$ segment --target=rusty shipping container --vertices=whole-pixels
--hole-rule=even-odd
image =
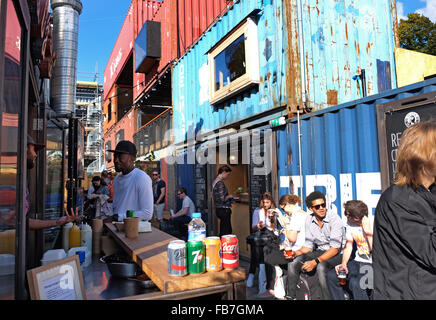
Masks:
[[[200,132],[206,132],[246,121],[250,118],[259,117],[266,113],[277,115],[273,109],[286,106],[295,111],[297,106],[302,104],[303,97],[302,92],[306,92],[306,105],[315,111],[321,109],[361,98],[364,92],[361,79],[356,76],[360,70],[365,70],[366,92],[368,96],[382,92],[396,87],[394,51],[397,41],[396,9],[394,0],[348,0],[340,1],[328,0],[324,1],[306,0],[272,1],[242,0],[237,2],[218,20],[214,23],[192,48],[178,61],[173,70],[172,92],[174,108],[174,121],[180,129],[175,138],[177,143],[185,140],[190,129]],[[216,105],[210,104],[210,69],[207,53],[223,41],[248,15],[256,17],[257,28],[260,81],[259,85],[242,92]]]
[[[297,105],[301,103],[300,97],[302,88],[307,94],[307,106],[317,110],[361,98],[365,95],[362,81],[356,76],[365,69],[366,95],[370,96],[396,87],[396,82],[394,50],[398,43],[396,0],[354,0],[334,1],[294,0],[285,2],[289,34],[288,58],[293,69],[288,73],[288,94],[290,102]],[[303,52],[299,49],[298,10],[297,1],[301,1],[302,20],[301,18]],[[300,58],[304,63],[304,73],[302,76],[299,68]]]

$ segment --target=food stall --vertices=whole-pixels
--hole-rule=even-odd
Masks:
[[[222,294],[222,299],[233,300],[241,300],[246,299],[245,271],[243,268],[227,269],[215,272],[206,272],[199,274],[191,274],[180,277],[172,276],[168,275],[168,265],[167,248],[170,241],[178,239],[153,227],[151,232],[139,233],[138,237],[134,239],[130,239],[126,237],[124,232],[120,232],[112,223],[105,223],[104,227],[113,239],[132,259],[140,268],[153,282],[160,290],[140,295],[126,297],[122,298],[127,300],[186,299],[217,294]]]

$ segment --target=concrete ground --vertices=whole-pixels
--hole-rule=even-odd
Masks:
[[[258,295],[259,288],[258,287],[258,268],[255,275],[253,287],[249,288],[248,286],[246,290],[247,298],[247,300],[275,300],[277,299],[273,297],[269,298],[259,298]],[[248,277],[249,271],[249,260],[248,262],[246,258],[240,258],[240,267],[245,269],[247,277]]]

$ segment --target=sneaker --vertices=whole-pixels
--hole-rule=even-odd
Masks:
[[[298,300],[294,297],[292,297],[287,295],[282,299],[285,300]]]
[[[246,281],[246,286],[251,288],[252,286],[253,288],[254,280],[254,274],[250,273],[248,276],[247,283]]]

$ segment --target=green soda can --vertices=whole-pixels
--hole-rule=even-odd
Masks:
[[[191,274],[197,274],[205,272],[205,249],[203,241],[190,240],[187,245],[188,257],[188,272]]]
[[[130,218],[128,217],[134,217],[134,215],[135,211],[133,210],[127,210],[126,213],[126,217]]]

